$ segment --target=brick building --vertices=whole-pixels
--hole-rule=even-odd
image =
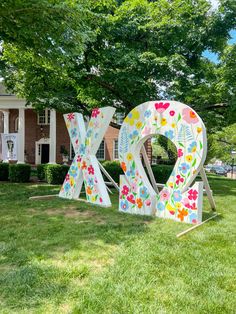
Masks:
[[[52,110],[46,109],[40,112],[37,112],[30,107],[26,106],[26,100],[17,98],[15,95],[7,94],[1,84],[0,87],[0,133],[18,133],[18,157],[18,162],[22,163],[26,162],[31,164],[52,163],[63,163],[62,151],[67,150],[69,157],[69,161],[73,159],[73,151],[72,147],[62,114]],[[97,153],[97,158],[100,160],[114,160],[118,159],[118,139],[119,129],[116,127],[109,126]],[[149,159],[151,159],[151,146],[150,141],[145,144]],[[113,125],[118,125],[122,122],[121,117],[117,116],[116,121]],[[0,161],[2,151],[0,142]]]

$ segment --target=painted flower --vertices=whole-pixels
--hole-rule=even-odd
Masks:
[[[70,183],[71,187],[73,187],[75,183],[74,177],[70,177]]]
[[[100,114],[100,110],[97,108],[96,108],[92,110],[92,117],[94,118],[98,118],[96,117]]]
[[[135,204],[135,201],[134,196],[135,195],[131,194],[127,196],[127,199],[130,203]]]
[[[187,172],[190,168],[188,164],[186,163],[182,163],[179,167],[179,171],[184,174],[188,173]]]
[[[185,207],[189,209],[191,209],[191,206],[188,198],[185,198],[185,200],[184,198],[182,202],[184,206]]]
[[[80,168],[85,169],[87,168],[87,165],[85,161],[82,162],[82,167]]]
[[[178,216],[177,217],[182,221],[184,221],[184,216],[185,218],[188,214],[188,211],[184,209],[180,210],[178,210]]]
[[[155,107],[156,109],[159,113],[163,113],[170,105],[170,103],[165,103],[161,102],[159,103],[155,103]]]
[[[92,129],[89,129],[87,132],[86,136],[89,137],[92,135]]]
[[[126,195],[128,195],[129,191],[129,187],[125,185],[124,185],[122,189],[121,194]]]
[[[94,183],[94,182],[93,178],[88,178],[88,182],[87,180],[89,186],[92,187],[93,187]]]
[[[77,136],[77,130],[78,129],[74,128],[72,129],[71,130],[71,137],[73,138]]]
[[[191,206],[192,211],[193,210],[197,210],[197,207],[195,202],[193,202]]]
[[[192,155],[188,155],[185,157],[186,161],[190,163],[191,162],[193,158]]]
[[[73,120],[75,116],[74,113],[70,113],[67,115],[67,119],[70,121]]]
[[[151,110],[146,110],[144,113],[144,117],[149,118],[151,115]]]
[[[137,120],[140,118],[140,114],[138,110],[134,109],[127,115],[128,116],[124,119],[125,120],[123,121],[131,126],[133,126],[135,122],[135,120]]]
[[[178,158],[182,157],[183,156],[183,152],[182,149],[178,149],[177,154]]]
[[[197,149],[197,142],[195,141],[191,143],[188,148],[188,152],[191,153],[195,153]]]
[[[79,148],[79,153],[83,155],[84,153],[85,155],[85,145],[83,144],[81,144]]]
[[[143,123],[140,121],[139,120],[136,124],[136,128],[139,129],[142,127]]]
[[[136,198],[136,203],[139,209],[142,208],[143,204],[142,200],[140,199],[142,198],[138,198],[137,200]]]
[[[133,168],[131,168],[127,171],[126,175],[127,173],[127,177],[128,176],[134,177],[135,176],[135,172]]]
[[[190,217],[188,218],[190,218],[190,222],[194,224],[198,223],[197,222],[197,215],[195,213],[191,213]]]
[[[142,134],[143,136],[150,135],[151,128],[147,126],[144,126],[146,127],[142,130]]]
[[[68,192],[69,191],[71,187],[69,182],[67,182],[64,186],[65,193],[66,192]]]
[[[196,200],[198,196],[198,191],[193,189],[190,189],[188,192],[188,199],[191,200]]]
[[[65,181],[69,181],[70,177],[70,176],[67,172],[66,178],[65,176]]]
[[[202,128],[201,127],[197,127],[197,132],[198,134],[202,132]]]
[[[176,126],[176,123],[172,123],[171,126],[173,128],[177,127]]]
[[[148,198],[145,202],[145,203],[146,206],[150,206],[151,204],[151,200],[149,199]]]
[[[167,119],[166,118],[162,118],[161,121],[161,125],[164,126],[167,124]]]
[[[168,185],[170,188],[173,188],[174,185],[173,182],[169,182]]]
[[[100,196],[99,201],[101,204],[103,201],[103,200]]]
[[[121,167],[124,172],[126,172],[127,169],[126,164],[125,162],[121,162]]]
[[[133,132],[129,134],[129,137],[131,140],[136,138],[139,134],[137,130],[134,130]]]
[[[159,211],[163,211],[165,208],[165,207],[164,203],[160,202],[159,203],[158,201],[157,208]]]
[[[184,178],[183,178],[179,175],[177,175],[176,178],[176,183],[178,186],[180,182],[183,183],[184,182]]]
[[[167,189],[163,189],[160,193],[160,197],[161,201],[164,201],[169,199],[170,194],[168,190]]]
[[[77,162],[81,162],[82,160],[82,158],[79,154],[77,157]]]
[[[194,111],[190,108],[184,108],[182,112],[183,116],[183,120],[184,120],[188,123],[193,124],[197,123],[199,120]]]
[[[180,202],[176,202],[175,205],[175,206],[179,211],[182,207],[182,204]]]
[[[77,167],[73,165],[72,165],[69,171],[70,176],[75,177],[77,176]]]
[[[90,186],[87,186],[86,191],[87,194],[90,195],[92,194],[92,190]]]
[[[139,192],[141,198],[145,199],[147,197],[148,193],[148,191],[146,187],[144,186],[142,187],[140,187]]]
[[[182,198],[182,195],[180,190],[174,190],[173,193],[173,197],[175,202],[180,202]]]
[[[168,130],[170,131],[166,131],[164,134],[166,137],[170,139],[170,140],[174,138],[174,134],[172,130]]]
[[[169,112],[170,116],[174,116],[175,115],[175,111],[173,110],[172,110]]]
[[[132,192],[136,192],[137,188],[137,184],[134,182],[133,181],[130,185],[131,189]]]
[[[88,168],[88,172],[90,175],[94,175],[94,169],[92,165],[91,164]]]
[[[129,207],[128,201],[126,200],[122,200],[121,203],[121,209],[124,211],[126,211]]]
[[[132,153],[128,153],[126,156],[127,160],[130,161],[134,158],[133,157]]]
[[[173,215],[175,214],[175,209],[169,202],[166,206],[166,208],[172,216]]]

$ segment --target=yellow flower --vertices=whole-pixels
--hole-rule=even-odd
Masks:
[[[182,208],[182,204],[180,202],[176,202],[178,203],[175,203],[176,208],[179,210]]]
[[[128,153],[127,156],[126,156],[128,161],[130,161],[134,158],[133,157],[132,153]]]
[[[193,158],[192,155],[187,155],[186,157],[186,161],[189,162],[191,162]]]
[[[170,188],[173,188],[174,185],[173,182],[169,182],[169,184],[168,184]]]
[[[161,121],[161,125],[164,126],[168,123],[167,122],[166,118],[162,118]]]
[[[93,121],[90,121],[89,124],[90,127],[93,127]]]
[[[142,122],[140,121],[139,120],[136,124],[136,128],[139,129],[142,127]]]
[[[70,125],[69,121],[68,123],[67,121],[66,124],[67,129],[69,129]]]
[[[173,122],[171,125],[172,128],[175,128],[176,126],[175,122],[174,124]]]
[[[173,207],[168,203],[166,206],[166,209],[171,212],[173,212],[171,213],[175,212],[175,208]]]
[[[92,196],[91,199],[92,202],[95,202],[96,200],[95,196]]]
[[[74,178],[72,177],[70,177],[70,185],[73,186],[74,184]]]
[[[134,109],[127,115],[127,116],[124,120],[124,122],[130,124],[128,125],[133,126],[135,122],[136,119],[137,121],[140,117],[140,114],[138,110]]]
[[[202,128],[201,127],[197,127],[197,133],[201,133],[202,132]]]
[[[90,146],[91,140],[91,138],[86,138],[85,143],[86,146]]]

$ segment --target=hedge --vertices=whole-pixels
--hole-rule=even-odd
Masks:
[[[47,164],[39,164],[41,165],[37,165],[37,176],[40,181],[46,180],[45,179],[45,171]]]
[[[62,165],[54,164],[56,165],[48,164],[44,167],[45,171],[45,175],[46,181],[50,184],[62,184],[69,169],[69,166],[63,165]]]
[[[9,177],[9,164],[7,163],[0,163],[0,181],[7,181]]]
[[[12,182],[29,182],[30,179],[31,167],[29,164],[10,164],[9,167],[9,180]]]

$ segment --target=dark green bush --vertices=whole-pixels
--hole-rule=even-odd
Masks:
[[[69,166],[63,165],[54,164],[56,165],[47,164],[45,168],[45,175],[46,181],[50,184],[62,184],[69,169]]]
[[[122,170],[118,161],[106,161],[102,163],[102,164],[106,171],[108,172],[115,182],[119,183],[119,176],[123,174],[124,174],[123,170]],[[106,177],[105,176],[105,181],[109,180]]]
[[[42,181],[45,180],[45,172],[47,164],[39,164],[41,165],[37,165],[37,175],[38,179]]]
[[[9,164],[7,163],[0,163],[0,181],[7,181],[9,177]]]
[[[9,167],[9,180],[12,182],[29,182],[31,170],[31,166],[28,164],[10,164]]]

